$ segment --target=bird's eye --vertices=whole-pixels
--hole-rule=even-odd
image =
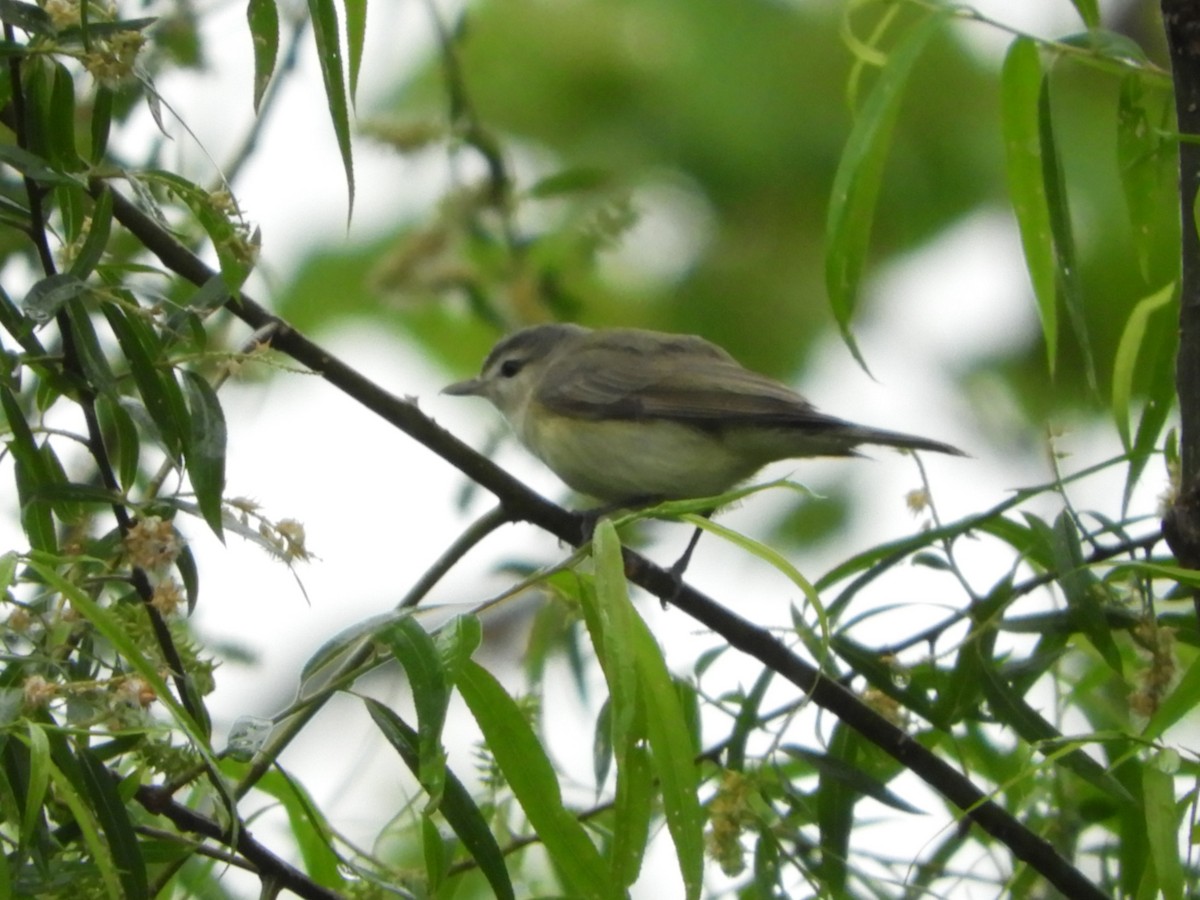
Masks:
[[[523,360],[513,359],[508,359],[503,362],[500,367],[499,372],[502,377],[509,378],[513,377],[520,371],[524,364]]]

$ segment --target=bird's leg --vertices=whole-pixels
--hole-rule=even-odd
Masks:
[[[662,499],[655,497],[636,497],[629,500],[608,503],[578,512],[579,519],[581,526],[581,540],[580,545],[590,542],[600,518],[619,511],[635,511],[641,508],[657,504]]]
[[[697,526],[694,531],[685,550],[678,560],[670,567],[669,572],[674,582],[675,587],[670,597],[662,599],[662,604],[664,608],[677,598],[683,587],[683,576],[704,529]],[[704,518],[710,518],[716,510],[709,510],[703,514]]]

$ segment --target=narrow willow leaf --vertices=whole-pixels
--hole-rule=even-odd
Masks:
[[[75,109],[75,85],[71,74],[63,64],[56,62],[53,69],[49,114],[46,125],[51,157],[56,166],[65,171],[77,172],[86,167],[78,154],[75,133],[76,114]]]
[[[854,808],[860,796],[859,792],[841,777],[834,777],[831,765],[828,770],[819,770],[819,784],[816,797],[817,819],[820,836],[821,860],[817,873],[823,887],[833,896],[844,895],[848,869],[849,843],[854,821]],[[830,742],[830,752],[836,756],[841,765],[839,771],[842,776],[851,768],[858,753],[860,738],[840,721],[834,727]]]
[[[307,791],[281,768],[266,772],[255,785],[256,790],[262,791],[280,802],[287,814],[289,834],[299,848],[304,864],[304,871],[313,882],[333,891],[345,892],[347,884],[340,860],[333,847],[337,845],[332,829]]]
[[[32,549],[54,553],[57,549],[57,536],[50,505],[35,499],[37,491],[51,487],[55,482],[54,474],[43,457],[16,398],[7,386],[0,385],[0,400],[11,435],[8,446],[15,460],[15,478],[23,528]]]
[[[255,71],[253,105],[257,114],[266,90],[274,73],[277,58],[279,41],[279,16],[276,0],[249,0],[247,8],[247,18],[253,45]]]
[[[78,747],[75,751],[79,766],[79,787],[94,811],[110,850],[123,891],[122,896],[128,900],[149,897],[147,873],[139,841],[125,804],[118,791],[116,774],[108,770],[87,747]]]
[[[1049,205],[1046,194],[1038,114],[1044,76],[1037,45],[1032,39],[1021,37],[1012,43],[1004,61],[1001,85],[1001,109],[1009,193],[1020,233],[1023,250],[1040,317],[1050,373],[1054,374],[1057,352],[1057,260],[1054,247]]]
[[[1071,0],[1072,4],[1083,21],[1089,29],[1098,27],[1100,23],[1100,16],[1096,0]]]
[[[447,770],[440,812],[471,855],[488,881],[496,897],[506,900],[513,900],[515,895],[505,864],[504,857],[484,817],[469,792],[452,772]],[[368,697],[364,701],[377,726],[413,772],[420,778],[418,734],[390,709]]]
[[[356,102],[358,82],[362,62],[367,20],[367,0],[343,0],[343,7],[345,11],[349,78],[349,92],[352,105]]]
[[[564,807],[560,788],[553,768],[535,734],[516,703],[493,676],[474,662],[467,662],[460,669],[457,687],[484,735],[487,746],[529,820],[531,826],[541,839],[570,897],[605,899],[622,897],[625,893],[614,883],[608,868],[577,818]]]
[[[1123,674],[1123,665],[1120,653],[1103,612],[1103,601],[1109,594],[1099,580],[1086,565],[1080,544],[1081,539],[1072,517],[1065,510],[1056,519],[1051,540],[1054,552],[1054,570],[1059,573],[1058,582],[1073,614],[1073,623],[1089,640],[1117,675]]]
[[[224,415],[215,391],[203,377],[191,371],[183,371],[183,380],[190,413],[185,452],[186,468],[200,508],[205,520],[218,538],[223,540],[222,520],[227,436]]]
[[[683,517],[687,522],[717,535],[759,558],[779,571],[803,592],[807,603],[816,614],[820,633],[820,642],[816,647],[810,646],[810,650],[823,658],[828,652],[830,633],[829,617],[817,590],[786,557],[768,545],[714,522],[709,517],[690,515]],[[810,629],[801,629],[800,637],[806,637]]]
[[[992,713],[999,722],[1009,727],[1024,740],[1034,745],[1058,765],[1074,773],[1114,799],[1132,803],[1133,799],[1121,783],[1101,765],[1084,751],[1065,739],[1061,732],[1016,692],[992,665],[984,665],[981,670],[982,686]]]
[[[30,721],[26,722],[28,745],[28,767],[20,830],[20,842],[22,846],[29,847],[45,812],[45,800],[50,778],[50,748],[49,741],[41,725]]]
[[[1176,807],[1175,792],[1175,777],[1157,764],[1164,752],[1160,750],[1158,757],[1145,762],[1141,767],[1146,832],[1157,885],[1156,896],[1168,900],[1185,900],[1185,878],[1179,852],[1179,814]]]
[[[1135,373],[1135,365],[1146,334],[1147,323],[1151,315],[1168,304],[1175,296],[1176,284],[1172,282],[1137,303],[1130,315],[1119,342],[1113,365],[1112,411],[1124,448],[1129,452],[1132,448],[1129,420],[1129,412]]]
[[[354,199],[354,178],[348,104],[337,14],[333,0],[307,0],[312,23],[318,58],[322,73],[328,107],[344,166],[349,196],[348,216],[352,214]]]
[[[111,190],[105,185],[93,204],[88,231],[82,247],[72,261],[68,273],[81,280],[86,279],[92,272],[100,261],[107,247],[111,230],[113,202]]]
[[[644,751],[647,729],[645,702],[639,683],[634,636],[636,614],[629,600],[619,539],[613,524],[607,517],[598,523],[593,537],[594,590],[585,582],[581,597],[584,617],[609,688],[609,699],[604,708],[609,743],[616,768],[613,829],[614,839],[610,854],[611,869],[618,882],[626,887],[633,883],[640,871],[646,847],[636,839],[643,833],[641,818],[646,815],[645,798],[637,796],[629,782],[643,783],[645,774],[640,768],[650,762]],[[653,777],[646,786],[652,792]]]
[[[751,690],[742,701],[735,721],[729,737],[726,752],[726,764],[729,769],[742,772],[745,766],[746,749],[749,738],[759,727],[759,716],[762,701],[775,673],[772,669],[764,667]]]
[[[1042,155],[1043,177],[1056,263],[1056,282],[1082,357],[1085,377],[1090,388],[1094,391],[1098,389],[1093,350],[1088,330],[1084,293],[1066,189],[1065,175],[1057,145],[1049,78],[1043,78],[1038,101],[1038,128]]]
[[[55,30],[51,18],[44,10],[34,4],[22,2],[18,0],[0,0],[0,21],[12,25],[25,31],[31,35],[53,35]]]
[[[111,458],[115,461],[119,483],[126,492],[134,486],[139,473],[140,455],[140,442],[136,425],[132,417],[121,402],[101,392],[97,397],[96,405],[106,438],[106,447]]]
[[[1162,260],[1161,244],[1168,243],[1161,212],[1173,189],[1173,150],[1165,136],[1170,130],[1170,125],[1151,119],[1151,105],[1157,105],[1161,119],[1169,105],[1160,97],[1151,97],[1141,71],[1128,73],[1121,79],[1118,97],[1116,143],[1118,172],[1129,217],[1129,223],[1141,273],[1144,280],[1151,281]],[[1179,246],[1176,235],[1173,244]]]
[[[421,820],[423,857],[425,862],[425,874],[430,891],[435,894],[445,881],[448,867],[446,844],[437,826],[428,813],[421,813]]]
[[[35,181],[49,186],[60,185],[76,185],[75,181],[68,176],[57,170],[44,158],[14,145],[0,144],[0,161],[11,166],[19,172]]]
[[[212,193],[175,173],[162,170],[150,170],[139,173],[139,178],[147,182],[160,184],[185,204],[208,236],[217,255],[222,279],[228,292],[236,292],[252,270],[258,242],[258,233],[247,234],[248,230],[224,204],[215,202]]]
[[[613,808],[620,811],[619,819],[615,820],[610,855],[612,871],[619,884],[631,886],[639,876],[649,840],[656,795],[655,784],[656,769],[649,748],[643,743],[632,745],[626,754],[621,775],[617,782]]]
[[[425,812],[430,813],[440,805],[445,782],[446,768],[446,754],[442,744],[442,733],[450,698],[451,686],[433,640],[420,624],[407,616],[380,633],[379,637],[387,646],[396,660],[403,666],[409,681],[418,719],[418,764],[421,784],[429,797]]]
[[[593,539],[593,553],[595,561],[595,595],[599,629],[589,626],[598,655],[602,660],[609,687],[611,703],[610,715],[614,747],[619,759],[622,752],[630,743],[641,739],[642,734],[635,734],[635,722],[643,717],[639,713],[640,698],[633,643],[634,612],[628,598],[619,541],[613,522],[603,518],[596,527]],[[585,592],[585,611],[588,599]]]
[[[101,835],[100,825],[91,809],[84,800],[77,787],[60,768],[52,763],[50,767],[51,780],[54,785],[57,800],[69,809],[75,824],[97,870],[107,896],[115,900],[123,900],[122,884],[109,848]]]
[[[186,598],[187,612],[189,616],[194,612],[198,600],[199,582],[198,570],[190,546],[183,545],[175,560],[175,566],[184,585]]]
[[[929,16],[909,30],[892,51],[857,116],[834,178],[827,220],[826,284],[833,313],[847,345],[861,365],[865,365],[850,328],[857,303],[876,204],[882,181],[887,152],[907,81],[925,47],[934,34],[941,30],[951,10],[945,9]]]
[[[841,756],[818,752],[795,746],[785,746],[780,748],[794,758],[805,760],[824,776],[841,781],[856,793],[873,798],[883,804],[904,812],[914,814],[925,814],[920,808],[904,800],[888,788],[885,784],[849,762]]]
[[[107,149],[113,113],[113,91],[102,84],[97,84],[91,112],[90,129],[90,139],[91,143],[89,159],[93,165],[100,163],[104,158]]]
[[[189,418],[182,394],[171,372],[161,372],[156,366],[161,353],[157,338],[150,328],[133,316],[128,316],[113,304],[104,304],[102,309],[125,355],[138,391],[168,453],[177,460],[182,455]]]
[[[90,316],[84,303],[78,302],[68,302],[64,308],[70,323],[75,353],[81,369],[90,386],[102,395],[113,397],[117,394],[116,378],[101,347]]]
[[[698,750],[691,741],[691,733],[676,690],[658,646],[644,622],[638,617],[635,634],[639,684],[645,699],[647,731],[655,769],[660,782],[664,814],[674,844],[687,898],[693,900],[701,894],[704,859],[703,831],[705,818],[698,799],[699,769],[695,759]]]

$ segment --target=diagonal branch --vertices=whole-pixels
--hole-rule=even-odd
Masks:
[[[722,636],[731,644],[791,681],[811,698],[913,772],[962,810],[965,816],[1009,848],[1016,857],[1031,866],[1065,894],[1074,898],[1105,898],[1105,894],[1049,844],[985,794],[965,776],[800,657],[770,633],[731,612],[635,552],[624,547],[625,572],[632,582],[674,605]],[[510,519],[531,522],[574,547],[584,542],[583,517],[547,501],[424,415],[412,401],[390,394],[243,294],[226,302],[227,310],[257,330],[274,324],[273,346],[302,364],[463,472],[497,497]],[[127,200],[114,192],[114,216],[171,270],[200,286],[217,275]],[[102,190],[101,183],[92,183],[92,191]]]

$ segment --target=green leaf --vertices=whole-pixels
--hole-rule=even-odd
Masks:
[[[422,846],[426,879],[430,892],[435,896],[445,881],[448,867],[446,842],[443,838],[440,831],[430,815],[426,813],[421,813]]]
[[[611,521],[602,518],[593,537],[593,553],[596,563],[597,597],[602,608],[611,607],[600,618],[611,626],[604,630],[604,654],[610,654],[613,641],[629,645],[618,653],[626,658],[634,683],[628,687],[639,692],[645,709],[644,721],[655,771],[659,779],[665,818],[674,844],[687,898],[698,898],[702,885],[704,850],[703,834],[704,816],[698,801],[699,771],[695,758],[698,750],[692,743],[688,724],[677,692],[658,645],[642,619],[634,611],[627,594],[620,543]],[[614,708],[614,735],[619,734],[618,720],[622,712]],[[618,748],[618,784],[621,778],[620,753]],[[619,747],[619,740],[614,736],[614,745]]]
[[[343,0],[343,7],[345,11],[349,78],[349,92],[352,104],[356,103],[358,81],[362,62],[367,20],[367,0]]]
[[[472,660],[461,666],[457,686],[484,735],[487,746],[525,813],[534,832],[539,835],[570,896],[582,898],[619,898],[625,893],[613,881],[607,867],[576,817],[565,808],[556,775],[540,743],[518,706],[493,676]]]
[[[381,632],[379,636],[404,669],[409,681],[418,718],[419,769],[421,784],[430,798],[425,811],[430,813],[440,805],[446,776],[446,754],[442,744],[442,734],[451,693],[451,685],[434,642],[420,624],[410,617],[405,617]]]
[[[157,366],[163,352],[153,331],[135,316],[128,315],[113,304],[104,304],[102,309],[128,361],[133,378],[147,410],[169,455],[178,460],[182,454],[189,420],[182,393],[171,372],[161,372]]]
[[[100,261],[107,247],[111,229],[113,202],[111,190],[105,185],[96,199],[91,212],[91,223],[83,244],[70,266],[68,273],[78,279],[83,280],[89,276]]]
[[[344,166],[348,190],[348,216],[352,214],[354,198],[354,179],[349,114],[337,14],[333,0],[307,0],[312,23],[318,58],[321,68],[329,111]]]
[[[185,544],[180,550],[175,560],[175,566],[184,585],[187,602],[187,611],[189,616],[194,612],[198,599],[199,584],[198,571],[191,549]]]
[[[770,546],[719,524],[704,516],[688,515],[683,517],[687,522],[715,534],[764,561],[784,575],[803,592],[807,603],[816,614],[820,633],[820,644],[809,641],[809,650],[822,659],[828,655],[830,630],[829,617],[816,589],[787,558]],[[800,629],[801,638],[807,637],[810,629]]]
[[[249,0],[247,7],[247,18],[253,46],[255,68],[253,105],[257,114],[263,98],[275,70],[279,41],[279,16],[276,0]]]
[[[79,763],[79,786],[88,799],[107,841],[123,891],[122,896],[128,900],[149,897],[146,864],[142,856],[140,845],[126,806],[117,790],[117,775],[106,768],[92,752],[85,747],[79,747],[74,750]]]
[[[1088,568],[1084,559],[1078,531],[1069,513],[1064,511],[1057,518],[1050,539],[1054,554],[1053,568],[1058,574],[1058,583],[1073,614],[1073,623],[1089,640],[1112,669],[1120,675],[1123,669],[1120,653],[1103,612],[1103,604],[1108,594],[1102,583]]]
[[[990,709],[997,720],[1010,728],[1024,740],[1034,745],[1057,764],[1079,776],[1112,798],[1132,803],[1133,799],[1125,788],[1102,766],[1073,742],[1065,738],[1059,730],[1032,707],[1003,678],[991,664],[980,667],[982,685]]]
[[[1178,218],[1172,217],[1164,222],[1163,210],[1175,193],[1175,147],[1171,136],[1173,111],[1168,92],[1157,91],[1147,85],[1143,70],[1122,76],[1118,98],[1116,142],[1118,173],[1129,216],[1132,238],[1143,280],[1151,282],[1167,263],[1165,246],[1179,247]]]
[[[909,30],[892,51],[857,116],[834,178],[827,221],[826,285],[834,315],[847,345],[861,365],[865,364],[850,329],[858,298],[876,204],[882,182],[887,153],[907,81],[927,43],[943,26],[951,11],[947,8],[930,15]]]
[[[1132,450],[1129,422],[1129,411],[1137,359],[1146,334],[1147,321],[1152,314],[1165,306],[1174,298],[1177,285],[1172,282],[1137,303],[1130,315],[1118,345],[1113,367],[1112,410],[1126,452]]]
[[[283,770],[278,768],[267,772],[255,783],[255,787],[279,801],[287,814],[289,835],[295,841],[303,859],[305,872],[315,883],[335,892],[346,891],[347,882],[341,868],[341,861],[333,848],[335,844],[334,832],[307,791]]]
[[[103,397],[116,397],[116,378],[101,347],[90,316],[84,304],[77,302],[68,302],[64,308],[70,323],[76,358],[89,385]]]
[[[820,773],[816,802],[820,837],[821,859],[817,873],[823,886],[833,897],[845,894],[849,854],[849,843],[854,821],[854,809],[860,792],[850,785],[847,773],[853,770],[861,739],[840,721],[834,727],[830,742],[830,751],[838,757],[837,776],[833,775],[835,767],[829,763]]]
[[[614,800],[613,843],[610,852],[611,869],[619,884],[627,886],[635,882],[643,861],[648,824],[647,798],[636,793],[633,782],[646,788],[653,796],[653,776],[644,771],[651,761],[644,748],[647,732],[645,701],[639,684],[634,637],[636,615],[628,598],[619,541],[613,523],[608,519],[602,519],[595,530],[593,546],[595,577],[593,582],[584,582],[581,598],[585,620],[609,687],[609,698],[601,721],[607,726],[607,741],[616,764],[616,791]]]
[[[0,385],[0,400],[11,435],[8,445],[15,460],[15,478],[23,528],[32,548],[52,553],[57,551],[57,536],[50,506],[35,499],[37,491],[51,486],[57,481],[54,474],[36,443],[15,396],[7,386]]]
[[[452,772],[447,770],[445,774],[445,786],[439,810],[486,877],[496,897],[507,900],[515,897],[502,853],[484,817],[468,791]],[[375,700],[366,697],[364,701],[376,725],[420,780],[419,738],[417,733],[392,710]]]
[[[100,876],[107,895],[115,900],[123,900],[122,884],[109,848],[101,836],[100,824],[92,810],[85,802],[78,788],[62,770],[52,762],[49,769],[57,799],[68,807],[91,858]]]
[[[1010,197],[1020,233],[1026,264],[1036,299],[1046,346],[1049,372],[1053,375],[1057,353],[1057,260],[1054,247],[1049,204],[1044,179],[1043,151],[1039,121],[1039,103],[1043,92],[1044,76],[1037,45],[1032,39],[1022,37],[1013,42],[1007,53],[1002,70],[1001,113],[1006,155],[1006,170]]]
[[[182,375],[190,413],[185,454],[187,472],[197,497],[197,502],[206,521],[219,539],[223,539],[222,520],[222,502],[225,485],[226,425],[222,409],[215,391],[203,377],[186,369]]]
[[[1055,135],[1055,121],[1052,109],[1049,78],[1043,78],[1038,101],[1038,130],[1042,154],[1043,180],[1054,248],[1056,283],[1079,347],[1088,384],[1093,391],[1097,389],[1096,373],[1091,342],[1088,333],[1085,301],[1066,190],[1065,177]]]
[[[1164,754],[1161,750],[1157,756],[1141,766],[1146,832],[1157,885],[1157,895],[1165,900],[1182,900],[1185,896],[1185,878],[1178,848],[1179,816],[1176,806],[1174,776],[1158,765]]]
[[[127,492],[133,487],[139,474],[140,455],[140,442],[136,425],[133,419],[120,401],[101,392],[96,399],[96,407],[106,438],[106,447],[117,468],[118,479],[122,488]],[[88,369],[85,363],[85,374]]]
[[[90,124],[90,138],[91,144],[89,159],[93,165],[98,165],[103,159],[107,149],[113,113],[113,101],[114,95],[111,89],[102,84],[97,84],[95,89],[96,93],[92,106]]]
[[[759,715],[762,701],[775,673],[771,668],[764,667],[751,690],[741,702],[738,713],[729,737],[726,752],[726,767],[735,771],[742,771],[745,767],[746,748],[750,735],[757,732],[759,725]]]
[[[785,746],[780,748],[794,758],[805,760],[810,764],[824,777],[839,781],[853,790],[857,794],[870,797],[883,804],[907,813],[916,814],[924,814],[922,810],[899,797],[883,783],[856,766],[846,758],[844,753],[834,754],[821,753],[796,746]],[[836,737],[832,744],[837,745]]]
[[[48,186],[61,185],[77,185],[74,180],[56,169],[44,158],[14,145],[0,143],[0,161],[11,166],[19,172],[35,181]]]
[[[225,204],[218,202],[209,191],[172,172],[152,170],[139,173],[139,177],[146,182],[160,184],[183,202],[187,206],[210,239],[219,261],[221,276],[228,292],[236,292],[248,276],[253,267],[252,245],[256,242],[256,235],[247,237],[245,228],[235,224],[234,215]]]
[[[46,125],[49,153],[56,166],[66,171],[80,171],[86,166],[78,154],[75,135],[75,85],[70,73],[62,63],[55,62],[53,70],[51,93]]]
[[[1096,0],[1071,0],[1072,4],[1083,21],[1089,29],[1098,27],[1100,23],[1100,16]]]
[[[29,754],[28,771],[20,831],[20,842],[23,847],[29,846],[43,818],[46,793],[49,785],[51,760],[49,741],[41,725],[31,722],[26,722]]]
[[[54,31],[53,22],[45,11],[36,5],[15,0],[0,0],[0,21],[17,27],[31,35],[52,35]]]

